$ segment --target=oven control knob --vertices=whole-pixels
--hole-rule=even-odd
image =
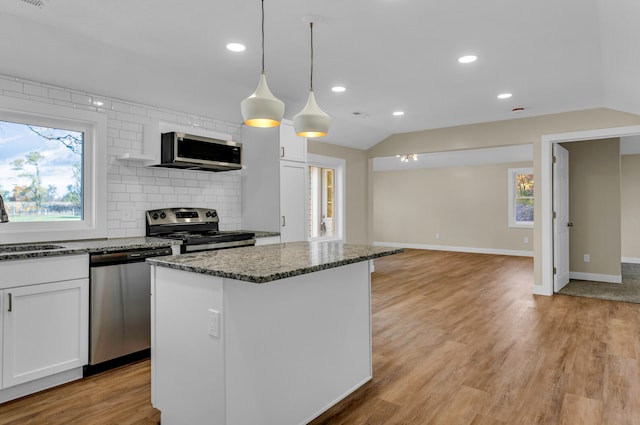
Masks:
[[[165,219],[167,215],[166,214],[164,211],[160,214],[160,218]]]
[[[216,211],[212,211],[211,214],[212,217],[216,217],[217,216],[217,212]]]
[[[153,213],[152,218],[155,220],[157,220],[159,217],[158,213]]]

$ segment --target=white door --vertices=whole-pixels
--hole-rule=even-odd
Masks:
[[[281,243],[307,240],[307,230],[306,226],[307,208],[307,200],[307,169],[306,164],[298,163],[291,163],[282,161],[280,167],[280,187],[281,231]]]
[[[88,359],[88,279],[74,280],[12,288],[4,290],[3,314],[4,318],[3,371],[3,388],[5,388],[85,365]]]
[[[569,281],[569,231],[570,227],[569,218],[569,151],[556,143],[553,146],[555,161],[553,167],[553,204],[554,218],[553,222],[554,236],[554,266],[555,270],[554,279],[554,292],[561,290]]]

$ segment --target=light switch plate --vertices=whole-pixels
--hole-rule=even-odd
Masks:
[[[220,337],[220,312],[213,309],[208,309],[208,313],[209,335],[218,338]]]

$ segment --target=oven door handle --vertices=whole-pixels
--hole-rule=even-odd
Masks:
[[[255,245],[255,239],[245,239],[247,240],[242,240],[226,242],[218,242],[220,243],[182,245],[185,253],[214,250],[228,248],[247,246],[251,246]]]

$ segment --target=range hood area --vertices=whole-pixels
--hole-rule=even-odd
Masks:
[[[125,153],[117,156],[117,160],[142,164],[149,167],[157,167],[209,171],[214,172],[238,170],[242,168],[242,143],[233,141],[231,135],[218,133],[204,128],[182,126],[175,123],[155,122],[144,126],[143,153]]]
[[[160,163],[154,166],[162,167],[212,171],[226,171],[242,169],[242,144],[240,143],[178,132],[162,133],[161,140],[161,146]]]

